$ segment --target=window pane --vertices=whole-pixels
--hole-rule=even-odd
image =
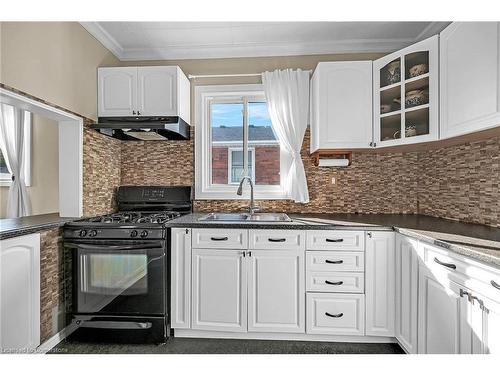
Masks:
[[[212,103],[210,107],[212,147],[212,184],[228,184],[228,162],[229,156],[228,152],[230,147],[243,148],[243,103]]]
[[[267,108],[266,102],[248,102],[248,109],[249,139],[249,148],[255,149],[255,183],[258,185],[280,185],[280,149],[278,141],[273,129],[269,114]]]
[[[3,155],[3,153],[0,149],[0,173],[9,173],[6,162]]]
[[[231,167],[230,176],[231,178],[229,182],[233,184],[239,183],[241,179],[244,175],[243,162],[243,150],[241,149],[236,150],[232,148],[231,153]],[[253,153],[250,149],[248,152],[248,175],[254,179],[253,172]]]

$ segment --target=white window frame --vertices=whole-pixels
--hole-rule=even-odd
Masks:
[[[31,186],[31,162],[32,140],[32,113],[28,111],[25,111],[24,145],[23,166],[23,176],[26,186]],[[0,186],[10,186],[12,183],[12,173],[0,173]],[[2,149],[2,151],[5,159],[5,154]]]
[[[244,151],[244,147],[228,147],[228,184],[234,184],[238,185],[240,181],[236,182],[231,181],[232,159],[232,153],[236,151]],[[255,148],[253,147],[248,147],[247,151],[251,153],[252,177],[251,175],[252,181],[255,181]]]
[[[244,84],[242,85],[219,85],[199,86],[195,87],[195,122],[197,127],[195,131],[195,199],[206,200],[215,199],[222,200],[247,199],[250,195],[250,190],[247,186],[243,190],[243,197],[236,194],[237,184],[212,184],[211,167],[212,156],[211,149],[210,104],[214,102],[219,103],[225,100],[230,101],[236,99],[251,101],[266,101],[262,84]],[[256,185],[254,193],[256,199],[289,199],[284,186],[284,173],[287,155],[280,150],[280,185]],[[248,139],[244,139],[243,147],[248,150]],[[248,138],[248,132],[244,132],[244,138]],[[228,168],[230,168],[229,155],[228,156]],[[244,151],[244,158],[248,157]]]

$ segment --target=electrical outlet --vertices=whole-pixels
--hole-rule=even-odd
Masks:
[[[332,185],[336,185],[336,178],[334,177],[332,177],[331,181]]]

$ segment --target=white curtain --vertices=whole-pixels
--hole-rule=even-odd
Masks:
[[[278,138],[281,148],[287,157],[288,165],[284,183],[287,195],[297,203],[309,203],[309,196],[306,177],[300,152],[308,121],[309,105],[309,71],[287,69],[262,73],[262,80],[273,128]]]
[[[0,106],[0,146],[8,168],[13,177],[9,190],[7,208],[7,217],[12,218],[30,215],[30,206],[29,197],[26,188],[23,171],[24,163],[24,146],[25,126],[27,126],[25,119],[27,113],[23,110],[15,108],[12,106],[2,103]]]

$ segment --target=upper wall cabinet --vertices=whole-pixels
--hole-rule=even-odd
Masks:
[[[190,82],[178,66],[153,66],[149,67],[114,67],[98,69],[98,117],[126,116],[180,116],[185,122],[190,123]]]
[[[373,99],[373,123],[374,147],[382,147],[436,140],[438,136],[438,68],[438,35],[391,54],[373,62]]]
[[[441,138],[447,138],[489,128],[500,125],[500,22],[454,22],[440,34],[440,126]]]
[[[319,149],[360,148],[369,148],[372,140],[372,61],[354,61],[352,62],[320,62],[315,70],[311,83],[311,153]]]

